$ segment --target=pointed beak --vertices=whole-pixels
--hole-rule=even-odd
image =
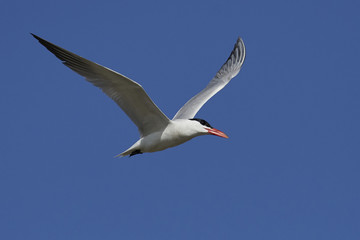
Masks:
[[[214,128],[207,128],[207,130],[210,134],[225,138],[229,138],[226,134],[221,131]]]

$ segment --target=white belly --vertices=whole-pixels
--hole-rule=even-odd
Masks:
[[[177,134],[170,133],[166,131],[162,132],[157,132],[149,135],[139,140],[140,142],[140,149],[144,152],[152,152],[161,151],[165,149],[179,145],[191,139],[196,136],[184,136]]]
[[[198,124],[192,121],[186,120],[176,120],[171,122],[163,131],[155,132],[140,139],[128,149],[120,155],[125,156],[130,154],[135,151],[140,151],[140,153],[161,151],[168,148],[176,146],[185,142],[197,136],[208,134],[206,130],[201,131],[193,127],[189,126],[189,124]]]

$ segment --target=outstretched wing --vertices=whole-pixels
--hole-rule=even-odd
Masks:
[[[243,40],[239,37],[229,57],[220,69],[215,76],[204,89],[188,101],[176,114],[173,119],[189,119],[193,118],[196,114],[207,101],[219,91],[228,84],[230,80],[236,76],[239,72],[244,61],[245,57],[245,46]]]
[[[68,67],[79,74],[85,77],[87,81],[98,87],[117,103],[120,107],[138,127],[141,136],[145,136],[151,133],[162,129],[167,126],[170,120],[167,117],[154,103],[146,93],[140,84],[108,68],[102,66],[79,56],[55,45],[33,34],[32,34],[37,40],[58,58]]]

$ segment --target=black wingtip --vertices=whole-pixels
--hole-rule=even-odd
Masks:
[[[32,33],[30,33],[33,37],[39,41],[40,43],[45,41],[45,40],[36,35]]]
[[[54,48],[60,48],[58,47],[42,38],[32,33],[30,33],[35,39],[39,41],[39,43],[43,45],[45,47],[51,52],[56,55],[54,52]]]
[[[36,35],[30,32],[31,35],[35,38],[39,40],[39,37]]]

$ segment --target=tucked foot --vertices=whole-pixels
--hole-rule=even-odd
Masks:
[[[130,157],[137,154],[144,154],[139,150],[134,150],[134,151],[130,153],[129,157]]]

